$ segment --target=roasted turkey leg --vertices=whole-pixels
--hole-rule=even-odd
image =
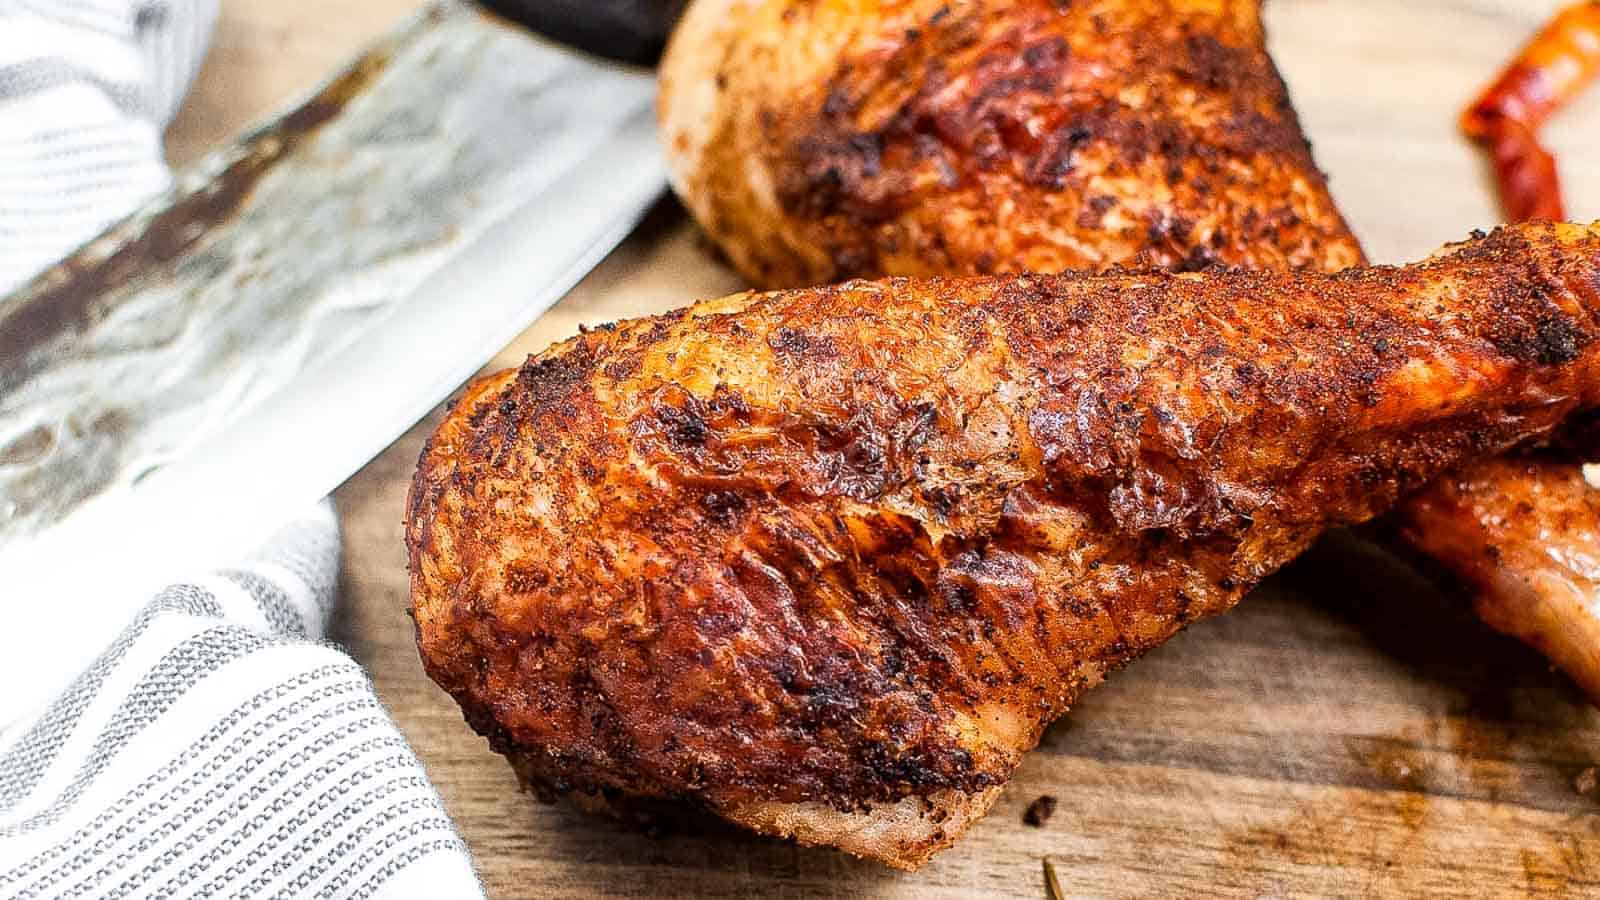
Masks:
[[[1480,618],[1488,625],[1535,648],[1574,680],[1593,702],[1600,703],[1600,492],[1586,480],[1582,466],[1568,453],[1534,453],[1478,462],[1432,484],[1398,507],[1386,524],[1391,532],[1427,556],[1430,570],[1442,569],[1446,577],[1468,593]]]
[[[1600,403],[1600,225],[1508,227],[1409,268],[1357,268],[1335,275],[1230,271],[890,281],[732,297],[588,332],[472,386],[427,444],[410,494],[406,533],[419,644],[427,670],[540,791],[688,801],[750,828],[911,868],[952,842],[986,810],[1023,755],[1081,691],[1194,620],[1223,610],[1332,526],[1363,522],[1446,470],[1546,436],[1570,416]]]
[[[833,0],[694,0],[663,64],[662,123],[677,192],[737,267],[758,287],[792,287],[850,276],[945,275],[1146,266],[1192,269],[1214,264],[1336,271],[1364,260],[1315,163],[1265,43],[1258,0]],[[1434,558],[1470,594],[1488,623],[1539,648],[1600,701],[1600,585],[1573,562],[1600,559],[1600,498],[1588,494],[1577,457],[1545,455],[1462,470],[1401,507],[1393,536]],[[1513,497],[1517,515],[1503,517]]]
[[[1331,198],[1265,43],[1258,0],[694,0],[676,29],[661,69],[661,128],[676,191],[737,268],[757,287],[790,288],[860,277],[1050,272],[1132,265],[1195,269],[1214,264],[1335,270],[1362,262],[1361,250]]]

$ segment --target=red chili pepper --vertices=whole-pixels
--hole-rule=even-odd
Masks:
[[[1537,132],[1547,119],[1579,94],[1600,71],[1600,0],[1592,0],[1567,7],[1527,45],[1494,83],[1464,113],[1460,122],[1464,132],[1491,152],[1506,211],[1513,221],[1541,218],[1560,220],[1565,218],[1555,159],[1538,143]]]

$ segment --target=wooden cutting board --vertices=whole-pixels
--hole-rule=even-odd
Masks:
[[[1052,859],[1067,896],[1578,895],[1600,892],[1600,797],[1586,771],[1600,762],[1600,715],[1535,655],[1477,625],[1457,597],[1442,595],[1382,552],[1351,536],[1334,536],[1223,617],[1201,623],[1113,679],[1046,734],[986,821],[918,874],[895,873],[830,851],[806,850],[710,824],[651,834],[521,796],[507,767],[463,724],[455,705],[423,676],[413,647],[401,537],[402,501],[416,457],[437,413],[355,476],[337,495],[347,545],[337,637],[369,668],[379,691],[436,782],[474,855],[490,896],[952,896],[1045,897],[1041,860]],[[1337,196],[1376,260],[1408,261],[1497,218],[1483,163],[1454,133],[1454,114],[1521,41],[1561,4],[1546,0],[1270,0],[1272,44]],[[346,54],[407,10],[408,0],[292,1],[276,4],[226,4],[217,44],[196,94],[168,140],[175,154],[188,157],[323,76]],[[495,361],[500,369],[588,324],[663,310],[742,286],[706,250],[676,203],[664,200],[637,235]],[[1600,219],[1600,96],[1598,91],[1553,126],[1574,218]],[[1024,808],[1042,794],[1058,798],[1056,815],[1039,828],[1023,824]]]

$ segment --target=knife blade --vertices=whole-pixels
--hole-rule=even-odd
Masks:
[[[419,419],[563,294],[626,235],[666,185],[655,137],[650,73],[580,55],[455,0],[437,0],[299,105],[179,178],[177,186],[0,304],[0,577],[8,625],[0,644],[0,679],[15,688],[0,706],[0,722],[56,691],[110,638],[156,587],[180,574],[225,564],[266,538],[276,526],[325,495]]]

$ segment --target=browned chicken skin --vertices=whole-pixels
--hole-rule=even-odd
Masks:
[[[1600,227],[1532,226],[1500,231],[1417,266],[1314,273],[1128,274],[883,282],[734,297],[590,332],[474,385],[427,445],[410,496],[407,533],[419,643],[427,669],[528,781],[545,790],[690,801],[740,824],[912,868],[954,840],[986,807],[1040,733],[1085,688],[1195,619],[1221,611],[1331,526],[1364,521],[1457,464],[1544,437],[1572,413],[1600,403]]]
[[[1188,269],[1213,264],[1336,271],[1365,261],[1315,165],[1285,90],[1265,47],[1258,0],[825,0],[695,0],[663,65],[662,122],[678,193],[743,274],[760,287],[790,287],[856,276],[1049,272],[1138,264]],[[1439,560],[1474,591],[1490,625],[1554,652],[1553,660],[1600,701],[1600,645],[1581,653],[1578,645],[1600,630],[1594,603],[1573,603],[1565,571],[1538,536],[1560,532],[1569,551],[1600,555],[1600,521],[1587,516],[1578,462],[1547,457],[1465,471],[1419,503],[1398,536]],[[1556,484],[1578,504],[1526,510],[1514,531],[1485,532],[1451,492],[1526,498]],[[1470,546],[1472,534],[1499,546],[1497,577],[1482,577],[1490,545]],[[1439,527],[1436,540],[1418,531],[1423,520]],[[1461,522],[1442,524],[1446,510],[1459,510]]]
[[[1218,263],[1264,268],[1309,267],[1333,271],[1361,262],[1361,253],[1316,168],[1281,79],[1266,51],[1256,0],[819,0],[696,0],[680,24],[662,66],[662,131],[680,196],[735,264],[758,287],[796,287],[856,276],[1053,272],[1133,263],[1191,269]]]
[[[1486,624],[1532,645],[1573,678],[1595,703],[1600,703],[1600,493],[1586,481],[1581,466],[1566,457],[1541,454],[1486,461],[1467,468],[1462,474],[1442,479],[1398,509],[1392,522],[1403,539],[1444,567],[1474,598],[1477,611]]]

